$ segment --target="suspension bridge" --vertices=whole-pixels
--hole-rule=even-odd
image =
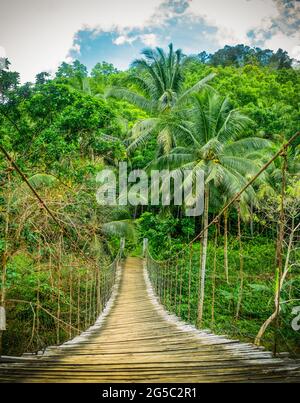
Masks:
[[[16,303],[29,304],[33,314],[31,344],[35,337],[40,347],[41,310],[46,315],[50,315],[56,330],[56,345],[45,348],[36,354],[28,353],[20,357],[0,356],[0,382],[94,382],[98,383],[127,382],[300,382],[300,360],[290,358],[288,354],[274,354],[259,346],[268,326],[273,322],[275,330],[274,346],[276,347],[281,325],[290,327],[289,319],[282,314],[281,304],[297,299],[298,286],[290,282],[288,290],[288,301],[280,301],[285,278],[290,276],[291,256],[297,260],[297,253],[300,224],[294,223],[289,231],[285,234],[285,224],[288,220],[284,208],[286,163],[283,164],[282,199],[279,223],[279,242],[286,241],[286,257],[282,252],[282,246],[278,248],[279,268],[274,279],[268,279],[268,291],[275,289],[274,301],[275,309],[271,316],[263,317],[264,322],[253,344],[231,339],[203,329],[203,319],[209,315],[211,323],[215,323],[223,308],[218,305],[218,295],[231,287],[230,273],[218,271],[217,249],[221,218],[226,216],[229,207],[237,206],[237,229],[239,272],[237,305],[233,307],[231,324],[236,323],[245,311],[249,322],[249,293],[245,296],[245,286],[254,285],[247,280],[259,281],[264,272],[249,273],[245,271],[239,202],[240,197],[270,165],[279,156],[285,160],[287,147],[300,133],[296,133],[224,207],[210,223],[204,222],[202,231],[186,247],[163,262],[158,261],[153,258],[145,241],[143,258],[123,258],[124,243],[120,243],[120,250],[112,263],[100,263],[84,252],[74,241],[72,235],[73,227],[67,229],[48,206],[8,154],[3,152],[11,166],[19,175],[39,203],[39,213],[52,220],[53,230],[45,234],[36,229],[35,247],[38,253],[33,254],[38,272],[49,273],[49,280],[57,295],[51,296],[57,307],[53,314],[42,306],[40,275],[36,288],[36,302],[9,299],[6,295],[7,274],[6,269],[7,250],[3,260],[0,323],[0,344],[5,325],[3,314],[6,307]],[[202,251],[207,241],[209,228],[214,228],[214,252],[209,274],[205,272],[204,258],[195,247],[202,242]],[[209,304],[204,304],[205,281],[210,274]],[[63,285],[70,302],[61,301],[62,274],[67,280]],[[69,261],[67,253],[74,250],[78,253],[77,261]],[[6,239],[9,240],[9,206],[6,215]],[[61,328],[70,340],[61,344]]]
[[[273,358],[272,353],[248,343],[243,343],[204,331],[200,331],[169,314],[160,303],[152,287],[147,266],[147,259],[127,258],[122,264],[119,260],[115,276],[116,280],[106,307],[93,326],[75,338],[59,346],[49,347],[38,356],[27,356],[16,359],[12,357],[2,357],[0,365],[0,382],[85,382],[89,383],[124,382],[136,383],[142,382],[300,382],[300,362],[287,358]]]

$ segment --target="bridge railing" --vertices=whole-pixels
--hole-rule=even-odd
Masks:
[[[59,344],[79,334],[93,324],[105,307],[110,297],[115,280],[116,269],[122,257],[124,246],[124,239],[120,243],[120,248],[116,256],[112,256],[101,242],[102,234],[97,234],[102,229],[92,225],[88,217],[95,215],[95,205],[87,192],[79,188],[76,192],[50,175],[38,174],[28,179],[12,159],[8,155],[8,161],[5,171],[1,173],[3,182],[0,192],[0,322],[0,355],[17,355],[27,352],[35,352],[51,345]]]
[[[295,136],[288,143],[284,145],[238,193],[215,215],[209,215],[212,219],[189,244],[177,245],[178,249],[164,251],[160,254],[167,257],[161,261],[156,258],[149,242],[144,239],[144,257],[150,280],[158,298],[168,311],[201,329],[208,328],[215,332],[252,342],[258,345],[262,343],[275,354],[279,351],[288,351],[294,354],[299,354],[300,309],[300,222],[300,196],[289,196],[296,191],[292,186],[287,190],[287,147]],[[257,207],[250,223],[243,219],[241,210],[243,194],[276,159],[280,158],[281,173],[280,196],[264,201]],[[229,235],[228,213],[235,217],[231,226]],[[257,230],[253,234],[253,227]]]
[[[274,301],[279,284],[278,271],[270,272],[270,268],[274,263],[274,250],[268,251],[262,246],[265,253],[258,258],[251,255],[251,251],[257,252],[258,248],[255,242],[241,252],[235,240],[228,240],[228,274],[224,269],[224,237],[221,235],[214,250],[215,233],[209,241],[209,247],[206,271],[205,296],[202,318],[199,322],[199,314],[201,282],[201,241],[190,246],[188,250],[164,261],[160,261],[153,257],[150,250],[151,245],[145,249],[144,259],[150,281],[157,297],[167,311],[176,315],[184,321],[194,325],[200,329],[209,329],[218,334],[226,334],[230,337],[258,344],[264,344],[268,350],[274,350],[275,343],[277,352],[286,351],[292,354],[298,354],[297,345],[297,338],[299,342],[300,308],[299,246],[300,231],[297,231],[289,263],[290,269],[286,276],[280,291],[280,322],[272,322],[257,342],[258,335],[264,325],[274,312]],[[241,258],[244,271],[241,274]],[[260,260],[260,266],[255,264]],[[271,248],[270,242],[266,247]]]
[[[110,298],[115,281],[116,271],[122,257],[122,251],[118,252],[112,263],[103,260],[94,266],[82,261],[68,264],[63,260],[61,264],[61,274],[55,272],[47,274],[47,253],[44,249],[44,257],[40,267],[40,278],[38,286],[34,285],[35,298],[25,299],[18,291],[17,295],[14,290],[22,288],[22,280],[10,281],[7,290],[7,296],[3,313],[4,318],[2,330],[4,347],[1,353],[7,355],[39,350],[51,345],[57,345],[78,335],[92,325],[105,308]],[[9,344],[14,338],[22,336],[21,350],[16,351],[9,351]],[[45,291],[48,287],[52,290],[50,298],[45,298]],[[22,328],[18,327],[21,322]]]
[[[188,314],[188,319],[191,319],[192,291],[192,281],[191,270],[192,266],[187,266],[184,253],[178,255],[165,261],[160,261],[154,258],[151,253],[148,244],[144,251],[144,257],[150,281],[158,299],[165,306],[168,311],[177,315],[178,317],[186,319],[184,312],[187,308]],[[188,292],[185,291],[188,287]]]

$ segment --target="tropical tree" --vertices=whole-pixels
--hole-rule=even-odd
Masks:
[[[175,51],[170,43],[168,55],[160,48],[152,49],[148,48],[143,51],[143,58],[135,60],[132,65],[133,70],[129,81],[134,84],[129,88],[109,88],[107,95],[130,102],[148,113],[149,118],[138,121],[133,127],[131,133],[131,142],[129,148],[130,150],[145,142],[155,135],[158,143],[162,148],[166,152],[176,145],[177,134],[181,131],[180,124],[176,118],[177,113],[190,98],[192,94],[197,92],[207,84],[214,76],[214,74],[210,74],[199,81],[189,89],[184,89],[183,82],[183,66],[187,59],[179,49]]]
[[[259,169],[260,163],[257,157],[257,151],[269,145],[267,140],[255,137],[248,137],[242,138],[244,132],[251,122],[249,118],[231,107],[229,100],[211,89],[207,89],[201,94],[194,94],[193,99],[193,105],[182,119],[181,125],[184,130],[184,141],[181,136],[181,145],[173,148],[169,154],[160,157],[155,165],[159,167],[166,167],[181,170],[189,169],[190,173],[185,181],[192,181],[199,170],[203,170],[205,179],[204,194],[205,200],[204,204],[202,250],[201,267],[201,285],[198,312],[198,323],[201,324],[203,314],[208,234],[209,206],[210,192],[216,189],[221,199],[225,199],[236,194],[246,183],[249,178]],[[240,203],[245,207],[255,196],[252,187],[242,194]]]

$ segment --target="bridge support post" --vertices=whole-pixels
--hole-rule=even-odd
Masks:
[[[147,256],[146,255],[146,253],[148,246],[148,240],[149,239],[145,238],[143,240],[143,257]]]
[[[2,339],[3,331],[7,330],[6,329],[6,312],[4,307],[2,306],[0,306],[0,358],[2,354]]]
[[[122,256],[125,248],[125,238],[121,238],[120,243],[120,250]]]
[[[6,330],[6,312],[4,307],[2,306],[0,306],[0,331],[2,331]]]

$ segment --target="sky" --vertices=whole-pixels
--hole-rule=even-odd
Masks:
[[[78,59],[90,69],[98,62],[105,61],[112,63],[119,69],[126,69],[134,59],[138,57],[142,48],[159,46],[165,48],[171,42],[187,54],[196,54],[202,51],[214,52],[225,45],[235,45],[240,43],[275,50],[282,48],[288,51],[291,57],[300,59],[300,0],[0,0],[0,57],[7,57],[11,63],[11,69],[20,72],[22,82],[33,81],[36,74],[42,71],[54,72],[61,62]]]

